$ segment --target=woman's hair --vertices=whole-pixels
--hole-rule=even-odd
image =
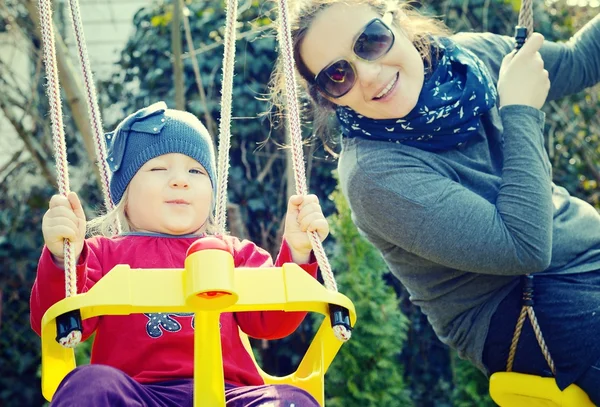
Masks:
[[[336,106],[319,91],[314,80],[314,74],[308,68],[302,59],[300,49],[307,33],[315,18],[321,11],[334,4],[341,3],[349,5],[368,5],[382,16],[390,11],[394,15],[394,25],[402,30],[413,43],[425,62],[426,67],[430,67],[431,59],[431,37],[438,35],[449,35],[450,31],[442,22],[436,19],[422,15],[406,3],[398,0],[300,0],[298,5],[291,13],[291,31],[293,46],[293,54],[299,80],[310,100],[313,119],[313,134],[321,135],[327,131],[329,120]],[[285,105],[285,70],[284,61],[281,54],[272,77],[271,84],[271,95],[273,104],[281,111]]]
[[[113,209],[98,217],[87,222],[87,233],[90,237],[99,235],[109,237],[116,235],[116,222],[120,223],[121,233],[135,232],[135,228],[130,223],[126,211],[129,191],[127,187],[124,193],[121,200]],[[205,233],[210,234],[215,234],[216,228],[213,212],[211,211],[206,222]]]

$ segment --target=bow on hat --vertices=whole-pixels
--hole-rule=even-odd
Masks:
[[[120,169],[127,144],[127,141],[130,131],[141,133],[159,135],[167,120],[165,113],[167,109],[166,103],[161,101],[140,110],[124,119],[113,132],[110,132],[105,135],[107,148],[107,159],[110,170],[114,173]]]

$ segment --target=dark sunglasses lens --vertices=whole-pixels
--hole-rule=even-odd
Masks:
[[[392,47],[394,40],[394,36],[390,29],[380,20],[374,20],[366,27],[357,40],[354,47],[354,53],[362,59],[371,61],[379,58],[387,53]]]
[[[350,91],[354,84],[356,79],[354,71],[349,62],[344,60],[340,60],[331,65],[320,72],[316,79],[317,84],[324,92],[333,97],[341,97]]]

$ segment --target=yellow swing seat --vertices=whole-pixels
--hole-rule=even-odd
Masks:
[[[167,312],[195,312],[194,359],[194,406],[225,407],[224,385],[219,318],[221,313],[264,310],[309,311],[322,313],[325,317],[307,352],[294,373],[284,377],[271,376],[258,369],[267,384],[284,383],[294,385],[308,391],[323,407],[324,403],[324,375],[342,344],[335,336],[329,314],[329,304],[348,309],[351,326],[355,323],[356,315],[353,303],[343,294],[328,290],[296,264],[285,264],[281,267],[259,268],[235,268],[232,255],[227,250],[212,248],[197,251],[189,250],[184,269],[132,269],[126,265],[117,265],[86,293],[65,298],[48,309],[42,320],[42,393],[49,402],[63,378],[76,366],[73,349],[65,348],[56,342],[56,318],[69,311],[80,310],[82,319],[105,315],[126,315],[134,313]],[[202,246],[206,238],[192,244]]]
[[[584,391],[576,385],[572,384],[563,391],[559,389],[554,378],[550,377],[543,377],[512,372],[497,372],[492,375],[490,379],[490,394],[493,400],[501,407],[593,407],[595,406]]]

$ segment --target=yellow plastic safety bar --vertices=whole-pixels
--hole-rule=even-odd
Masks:
[[[499,372],[493,374],[490,379],[490,394],[493,400],[501,407],[593,407],[595,406],[584,391],[576,385],[572,384],[563,391],[559,389],[554,378],[537,376],[511,372]]]
[[[235,268],[232,255],[223,249],[207,249],[198,251],[189,250],[184,269],[132,269],[126,265],[117,265],[86,293],[66,298],[50,307],[42,318],[42,393],[49,402],[63,378],[76,367],[73,349],[65,348],[56,342],[56,317],[74,310],[80,310],[82,319],[105,315],[128,315],[134,313],[167,312],[195,312],[194,359],[194,406],[225,406],[224,381],[219,320],[221,313],[264,310],[309,311],[322,313],[325,317],[307,352],[294,373],[284,377],[270,376],[256,366],[267,384],[290,384],[306,390],[323,406],[324,402],[324,375],[342,344],[334,335],[329,314],[329,303],[348,309],[351,326],[356,322],[355,307],[345,295],[328,290],[296,264],[285,264],[281,267],[261,268]]]

